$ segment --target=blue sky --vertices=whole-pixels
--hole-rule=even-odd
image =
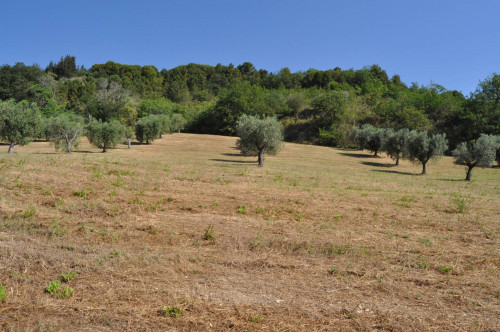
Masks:
[[[257,0],[253,1],[223,0],[147,1],[75,0],[21,1],[1,0],[0,5],[0,64],[23,62],[29,65],[36,63],[45,68],[51,60],[57,61],[66,54],[76,56],[77,64],[87,67],[110,60],[124,64],[155,65],[159,70],[193,62],[208,65],[250,62],[256,67],[274,72],[286,66],[294,72],[314,68],[323,70],[337,67],[358,69],[373,64],[379,64],[390,75],[399,74],[404,82],[428,85],[431,81],[452,90],[458,90],[467,95],[476,88],[478,82],[495,72],[500,72],[500,0],[418,0],[351,0],[337,1]]]

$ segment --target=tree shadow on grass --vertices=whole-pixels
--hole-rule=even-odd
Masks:
[[[416,174],[408,172],[404,172],[391,170],[371,170],[374,172],[390,173],[392,174],[409,175],[410,175],[414,176],[418,174]]]
[[[257,161],[249,161],[237,160],[219,159],[208,159],[212,161],[223,162],[230,163],[247,164],[257,164]]]
[[[357,153],[353,153],[341,152],[338,154],[345,156],[357,158],[374,158],[374,156],[370,154]]]
[[[240,157],[244,156],[240,153],[223,153],[222,155],[227,156]]]
[[[362,161],[361,164],[369,166],[378,167],[391,168],[396,166],[396,165],[391,163],[391,164],[384,163],[370,162]]]
[[[448,179],[442,178],[437,180],[441,181],[456,182],[465,182],[467,181],[463,178],[459,179]]]

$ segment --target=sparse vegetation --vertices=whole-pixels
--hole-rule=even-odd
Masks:
[[[500,262],[494,246],[500,237],[497,226],[499,169],[486,168],[474,174],[474,182],[461,181],[464,166],[453,165],[453,158],[445,156],[432,164],[432,172],[425,177],[411,175],[419,172],[421,166],[401,160],[397,169],[390,158],[379,152],[376,161],[364,152],[290,144],[264,168],[247,166],[254,159],[235,153],[235,137],[176,134],[155,141],[153,145],[136,145],[131,152],[124,143],[106,155],[82,138],[80,149],[89,153],[55,154],[38,153],[53,150],[48,142],[40,141],[16,148],[16,154],[0,156],[0,281],[9,297],[0,306],[11,317],[23,317],[19,320],[0,320],[0,330],[36,330],[42,321],[48,329],[50,322],[57,322],[57,329],[140,329],[146,327],[152,330],[215,329],[259,329],[280,330],[324,329],[334,319],[339,328],[348,330],[367,329],[377,326],[382,330],[399,329],[438,330],[468,330],[471,318],[455,314],[469,309],[477,323],[487,329],[498,329],[490,318],[495,312],[499,290],[494,267]],[[54,311],[54,305],[65,307],[70,304],[72,310]],[[32,311],[31,303],[49,303]],[[419,308],[401,314],[401,306]],[[190,294],[190,301],[178,299],[183,294]]]

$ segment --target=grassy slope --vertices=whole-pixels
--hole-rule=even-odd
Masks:
[[[0,330],[10,330],[129,330],[315,330],[467,330],[478,331],[499,329],[500,201],[500,171],[496,169],[476,169],[471,182],[461,181],[466,176],[463,167],[453,165],[450,157],[428,164],[428,176],[419,176],[420,167],[406,162],[395,168],[389,158],[373,158],[367,153],[288,143],[279,155],[266,158],[264,169],[256,167],[256,157],[240,157],[233,138],[201,135],[173,134],[148,145],[134,145],[131,151],[122,146],[103,154],[86,144],[70,155],[56,153],[44,141],[16,148],[16,155],[0,154],[0,284],[7,286],[8,298],[0,307]],[[75,291],[70,299],[55,299],[43,290],[64,271],[75,271],[78,277],[67,284]],[[177,318],[161,317],[162,306],[183,307],[183,314]],[[214,240],[202,239],[211,224],[214,232]]]

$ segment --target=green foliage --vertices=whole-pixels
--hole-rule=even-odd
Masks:
[[[370,151],[374,152],[374,156],[377,156],[379,151],[383,148],[388,138],[393,132],[384,128],[378,129],[369,124],[365,124],[360,128],[353,128],[352,133],[353,141],[362,149],[366,149]]]
[[[162,312],[162,314],[166,317],[176,318],[180,317],[183,313],[183,308],[179,306],[164,306]]]
[[[182,115],[178,113],[174,113],[170,118],[170,130],[175,132],[179,132],[179,134],[181,130],[183,130],[187,122],[183,115]]]
[[[213,240],[214,238],[214,228],[213,224],[210,224],[204,231],[203,239],[209,241]]]
[[[123,135],[125,128],[121,123],[116,120],[112,120],[109,122],[103,122],[99,120],[93,120],[87,125],[86,130],[86,134],[91,144],[99,148],[102,148],[105,153],[107,149],[115,146],[122,141]]]
[[[7,292],[6,286],[0,284],[0,303],[2,303],[6,301],[8,293]]]
[[[64,272],[62,272],[60,278],[62,282],[68,282],[76,278],[77,273],[73,271],[73,272],[68,273]]]
[[[80,136],[83,132],[84,128],[83,123],[83,119],[79,116],[69,113],[62,113],[55,117],[48,119],[46,125],[46,132],[49,140],[54,143],[56,149],[60,149],[67,150],[65,151],[70,154],[72,149],[78,146]]]
[[[237,142],[237,146],[244,155],[258,155],[259,166],[263,167],[263,155],[264,153],[272,155],[276,154],[282,146],[283,136],[281,125],[276,118],[268,118],[260,119],[253,116],[243,115],[238,122],[236,128],[237,133],[240,138]]]
[[[492,166],[496,157],[496,152],[498,144],[496,136],[482,134],[476,141],[466,143],[464,142],[460,143],[455,150],[452,151],[452,154],[455,158],[455,164],[467,166],[466,180],[470,180],[473,167],[479,167],[483,168]]]
[[[46,292],[50,294],[50,296],[55,297],[61,299],[70,298],[73,294],[74,293],[73,289],[66,286],[61,286],[61,281],[57,280],[55,280],[50,283],[45,290]]]
[[[429,137],[426,131],[425,131],[416,134],[412,136],[408,143],[408,160],[416,162],[421,163],[423,167],[422,174],[426,174],[426,165],[428,161],[432,158],[436,158],[442,155],[448,147],[446,138],[444,134],[438,134],[430,136]]]
[[[237,209],[237,213],[242,214],[247,214],[246,207],[244,205],[240,205]]]
[[[469,210],[472,204],[473,200],[473,199],[470,195],[466,195],[458,193],[455,193],[450,199],[450,204],[452,213],[453,212],[460,213],[464,213]]]
[[[383,149],[391,158],[396,160],[396,165],[398,165],[400,158],[407,155],[407,151],[408,143],[413,135],[415,135],[416,132],[408,130],[406,127],[395,132],[390,130],[387,131],[387,139],[384,145]]]
[[[162,124],[158,121],[157,116],[151,115],[146,117],[139,119],[135,126],[135,132],[136,138],[140,143],[144,143],[149,144],[155,140],[155,139],[159,138],[162,131]]]
[[[42,126],[41,114],[36,104],[31,104],[25,101],[17,103],[13,99],[6,101],[0,101],[0,138],[10,144],[8,153],[12,153],[14,144],[25,145],[29,143],[31,139],[41,132],[41,124]]]
[[[252,322],[257,323],[262,323],[263,321],[263,317],[261,316],[255,316],[251,318]]]

